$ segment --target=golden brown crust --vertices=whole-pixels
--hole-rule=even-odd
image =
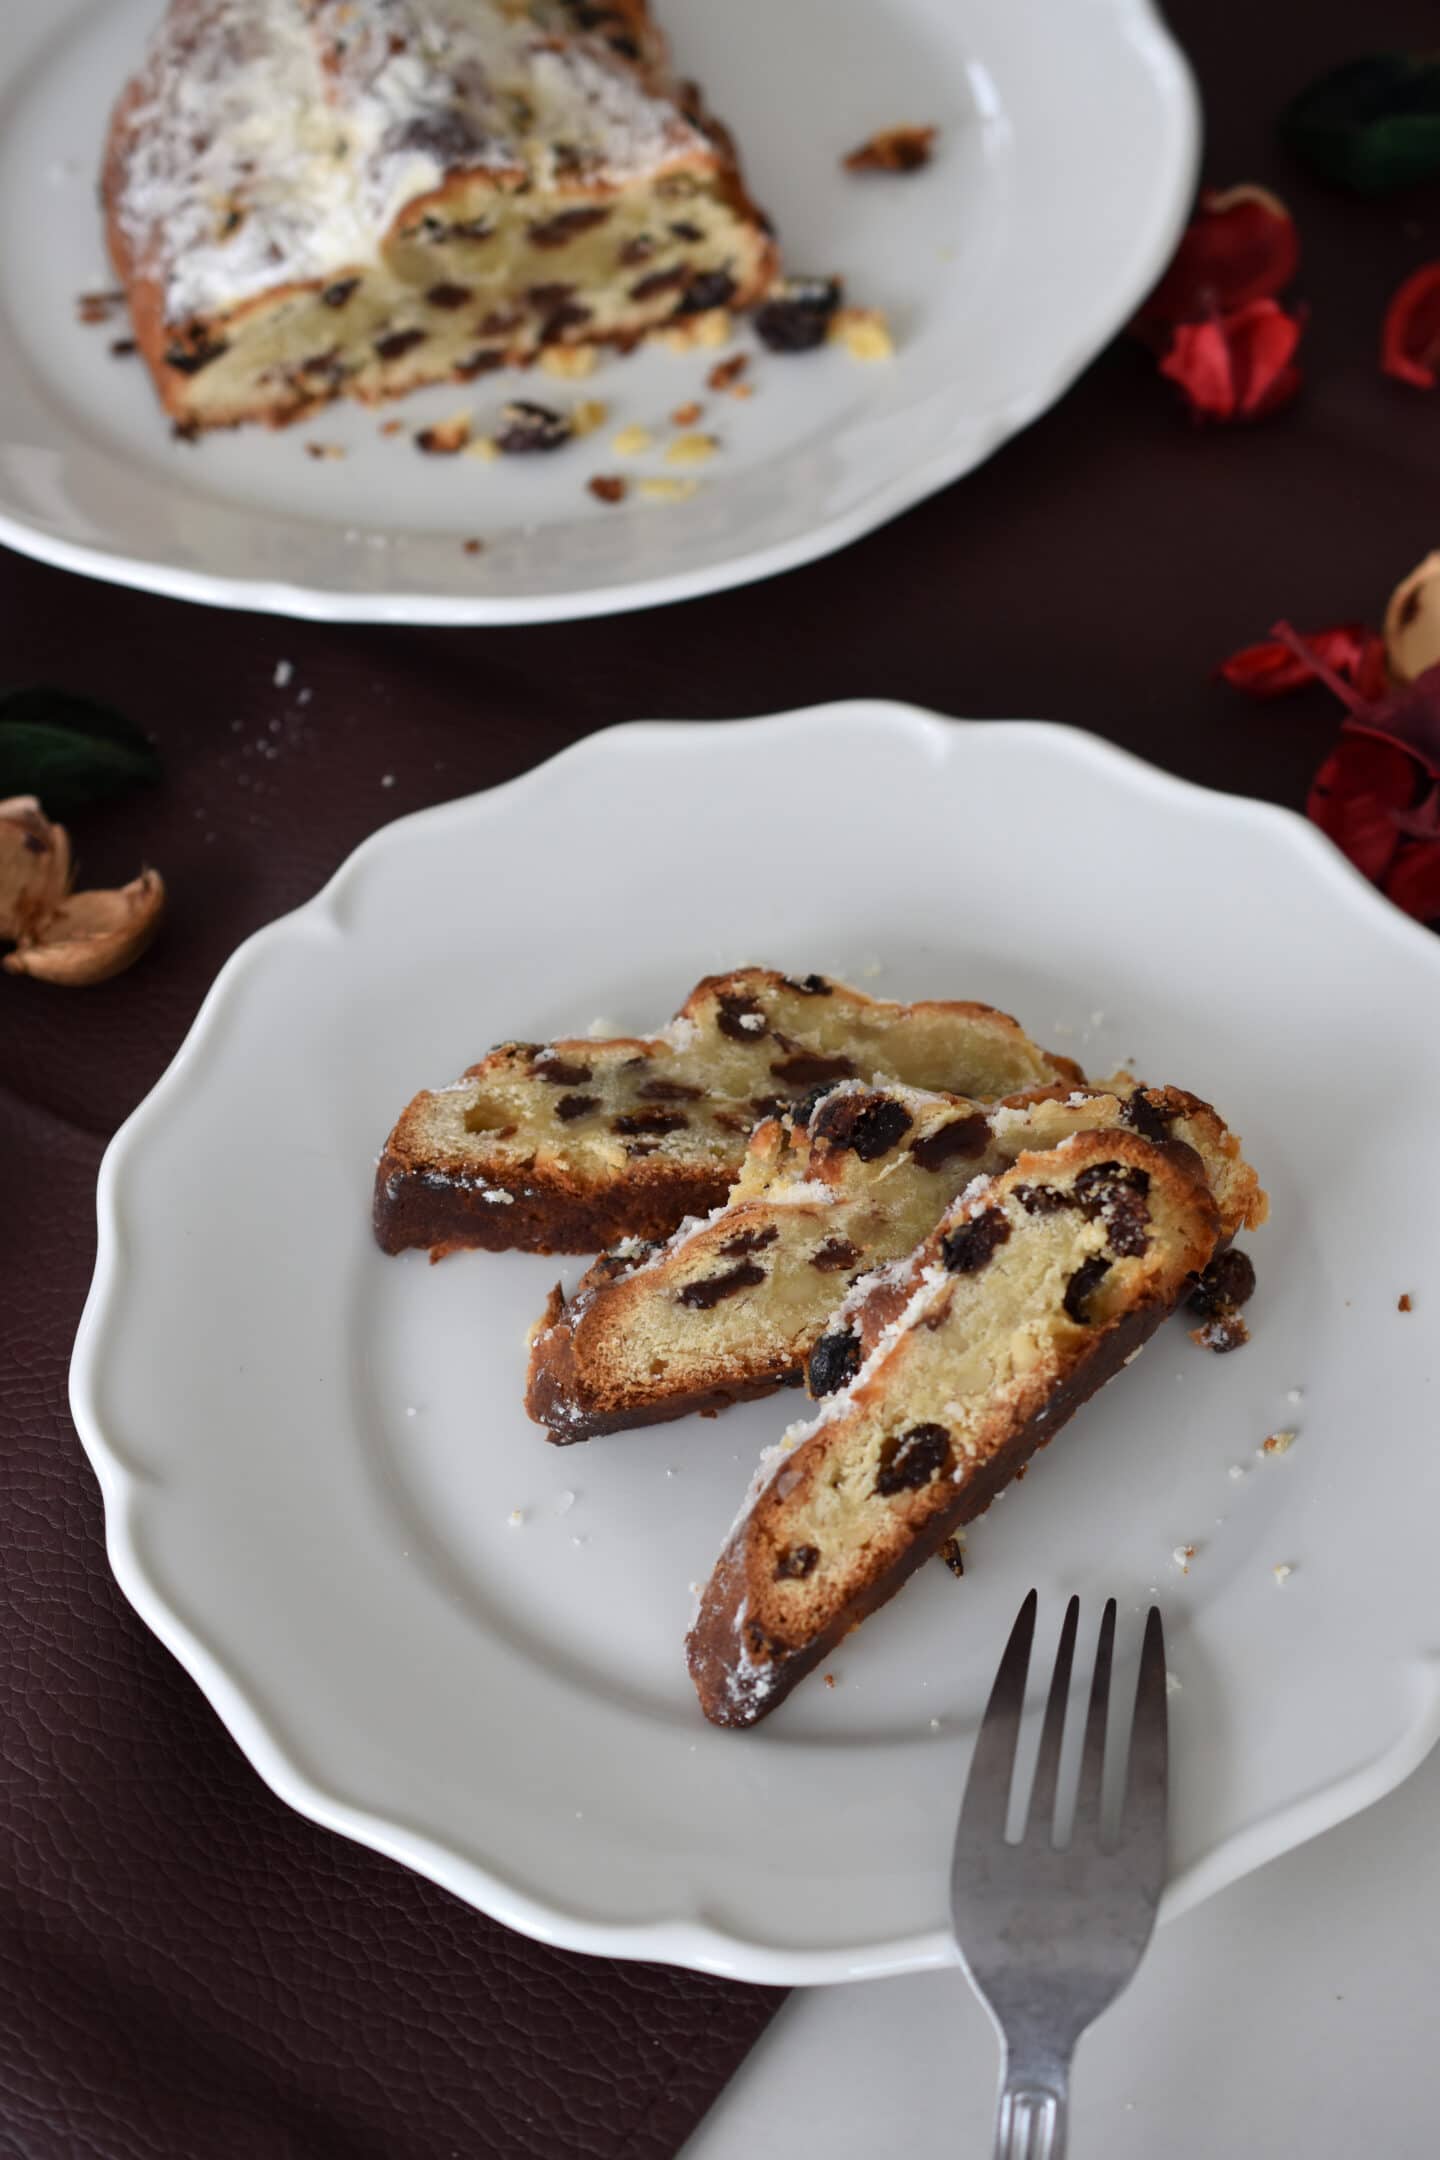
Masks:
[[[1047,1153],[1023,1153],[1011,1168],[962,1195],[901,1271],[909,1293],[900,1322],[814,1424],[791,1435],[736,1525],[701,1601],[687,1647],[702,1708],[719,1725],[749,1725],[765,1714],[960,1526],[983,1510],[1034,1451],[1128,1358],[1169,1313],[1214,1250],[1220,1222],[1197,1156],[1187,1147],[1114,1128],[1076,1135]]]

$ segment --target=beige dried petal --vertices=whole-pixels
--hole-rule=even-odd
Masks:
[[[165,903],[164,883],[157,872],[147,870],[121,890],[82,892],[63,900],[35,934],[25,936],[2,963],[7,971],[66,986],[82,986],[104,981],[128,968],[143,953],[158,929]]]
[[[22,796],[0,801],[0,939],[19,940],[33,933],[58,907],[68,891],[71,871],[70,843],[65,829],[46,820],[35,796]]]
[[[1396,587],[1387,606],[1383,625],[1388,669],[1395,684],[1406,685],[1440,661],[1440,553],[1432,552]]]

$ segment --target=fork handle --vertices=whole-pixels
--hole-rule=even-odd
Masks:
[[[1068,2062],[1048,2053],[1042,2061],[1019,2059],[1008,2050],[997,2107],[994,2160],[1065,2160],[1068,2125]]]

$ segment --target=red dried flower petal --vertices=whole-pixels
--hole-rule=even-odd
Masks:
[[[1389,303],[1382,328],[1381,367],[1388,376],[1424,390],[1434,389],[1440,379],[1440,261],[1422,266],[1401,284]]]
[[[1238,650],[1221,663],[1217,673],[1231,686],[1259,700],[1280,697],[1321,678],[1308,658],[1280,639],[1271,639]],[[1358,685],[1373,678],[1377,659],[1383,684],[1384,640],[1361,623],[1351,623],[1299,634],[1299,643],[1342,678]]]
[[[1141,333],[1164,330],[1182,322],[1242,309],[1252,301],[1277,295],[1294,278],[1299,262],[1298,234],[1286,205],[1266,190],[1247,183],[1224,191],[1207,190],[1201,196],[1197,213],[1183,236],[1171,265],[1134,320]]]
[[[1160,363],[1160,372],[1180,386],[1196,419],[1220,422],[1256,420],[1288,403],[1300,387],[1300,374],[1291,362],[1302,332],[1302,323],[1271,299],[1258,299],[1233,312],[1201,323],[1179,323]]]
[[[1386,895],[1406,913],[1422,921],[1433,922],[1440,918],[1440,840],[1406,846],[1392,866],[1384,884]]]
[[[1365,876],[1378,884],[1385,876],[1403,843],[1394,823],[1394,814],[1408,810],[1415,794],[1416,774],[1413,762],[1402,750],[1371,738],[1346,734],[1317,772],[1307,802],[1307,813]]]

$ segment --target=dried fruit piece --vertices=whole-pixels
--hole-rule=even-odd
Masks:
[[[574,429],[569,417],[548,407],[526,400],[511,400],[504,406],[501,426],[494,439],[498,449],[507,455],[555,450],[571,439]]]
[[[1292,360],[1302,332],[1302,323],[1272,299],[1262,297],[1225,315],[1216,315],[1204,321],[1179,323],[1159,364],[1161,373],[1179,385],[1197,422],[1248,422],[1262,418],[1288,404],[1299,390],[1301,377]]]
[[[1381,368],[1386,375],[1422,390],[1433,390],[1440,376],[1440,262],[1430,262],[1412,273],[1395,292],[1385,312],[1381,342]]]
[[[1292,281],[1299,264],[1298,234],[1287,207],[1267,189],[1243,183],[1223,191],[1206,190],[1165,275],[1139,311],[1132,326],[1143,335],[1161,337],[1178,324],[1234,313],[1261,299],[1274,298]]]
[[[754,319],[755,331],[767,349],[784,354],[814,349],[825,341],[831,319],[842,299],[842,282],[835,278],[794,278],[781,281],[771,298],[757,310]]]
[[[854,172],[910,173],[924,168],[930,162],[937,129],[932,125],[905,125],[877,132],[846,155],[842,161],[845,169]]]

